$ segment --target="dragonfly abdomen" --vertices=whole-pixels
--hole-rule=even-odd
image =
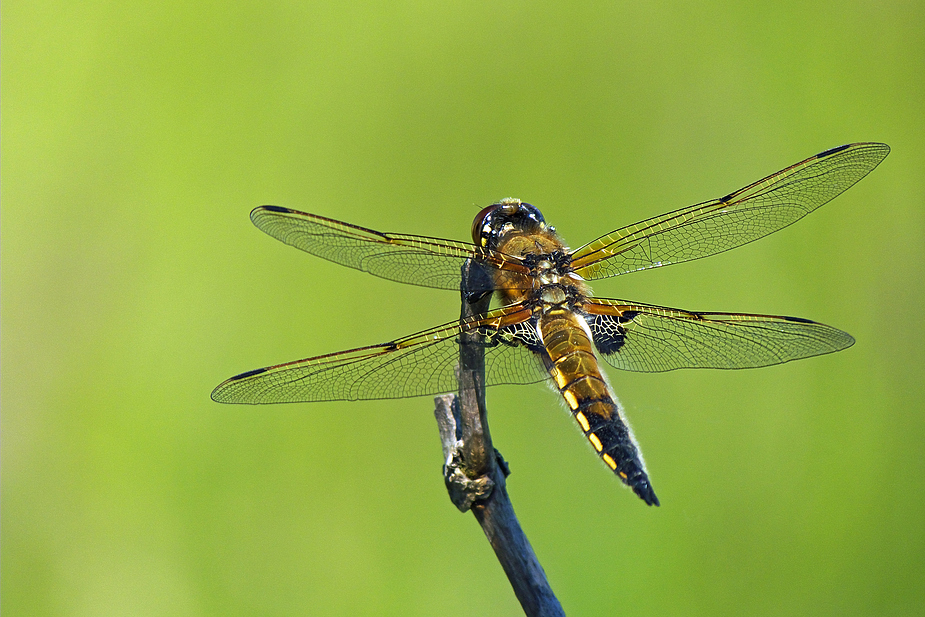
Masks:
[[[583,432],[606,465],[641,498],[649,505],[659,504],[650,483],[637,446],[627,424],[621,415],[615,397],[600,371],[589,332],[580,317],[569,311],[550,311],[539,318],[539,331],[549,358],[548,369],[556,386],[562,395]]]

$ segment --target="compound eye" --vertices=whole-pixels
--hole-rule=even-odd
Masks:
[[[522,203],[521,205],[527,217],[538,224],[542,227],[545,227],[545,220],[540,210],[531,204],[526,203]]]
[[[483,234],[487,231],[483,228],[488,224],[488,220],[493,213],[501,207],[499,204],[494,204],[484,208],[478,213],[473,222],[471,231],[473,240],[477,245],[482,246],[483,244],[482,240]]]

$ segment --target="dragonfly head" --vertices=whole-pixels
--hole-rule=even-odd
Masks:
[[[539,209],[532,205],[515,198],[505,198],[499,202],[482,209],[474,219],[472,227],[472,239],[478,245],[485,248],[495,248],[502,236],[513,230],[530,233],[547,228],[545,220]]]

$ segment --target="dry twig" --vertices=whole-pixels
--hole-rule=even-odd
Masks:
[[[484,349],[476,334],[465,334],[460,340],[459,396],[448,394],[436,398],[435,415],[439,426],[445,460],[444,475],[450,498],[461,511],[471,510],[481,526],[503,568],[527,616],[565,616],[562,608],[552,591],[541,566],[516,517],[506,489],[507,465],[493,447],[487,421],[485,402],[485,388]],[[490,296],[486,295],[476,302],[470,302],[470,289],[482,289],[474,281],[480,274],[479,266],[469,261],[463,269],[461,320],[487,310]]]

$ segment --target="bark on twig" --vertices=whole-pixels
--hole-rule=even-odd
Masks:
[[[506,489],[507,467],[500,455],[493,447],[487,421],[485,402],[484,348],[475,334],[465,334],[460,339],[459,395],[448,394],[436,398],[435,414],[440,432],[445,460],[444,471],[445,480],[451,500],[462,512],[471,509],[495,552],[527,616],[565,616],[562,608],[552,591],[533,550],[518,522]],[[477,302],[470,302],[470,290],[485,288],[476,282],[477,276],[484,276],[479,266],[470,262],[463,268],[462,302],[461,319],[486,311],[490,300],[489,294]]]

